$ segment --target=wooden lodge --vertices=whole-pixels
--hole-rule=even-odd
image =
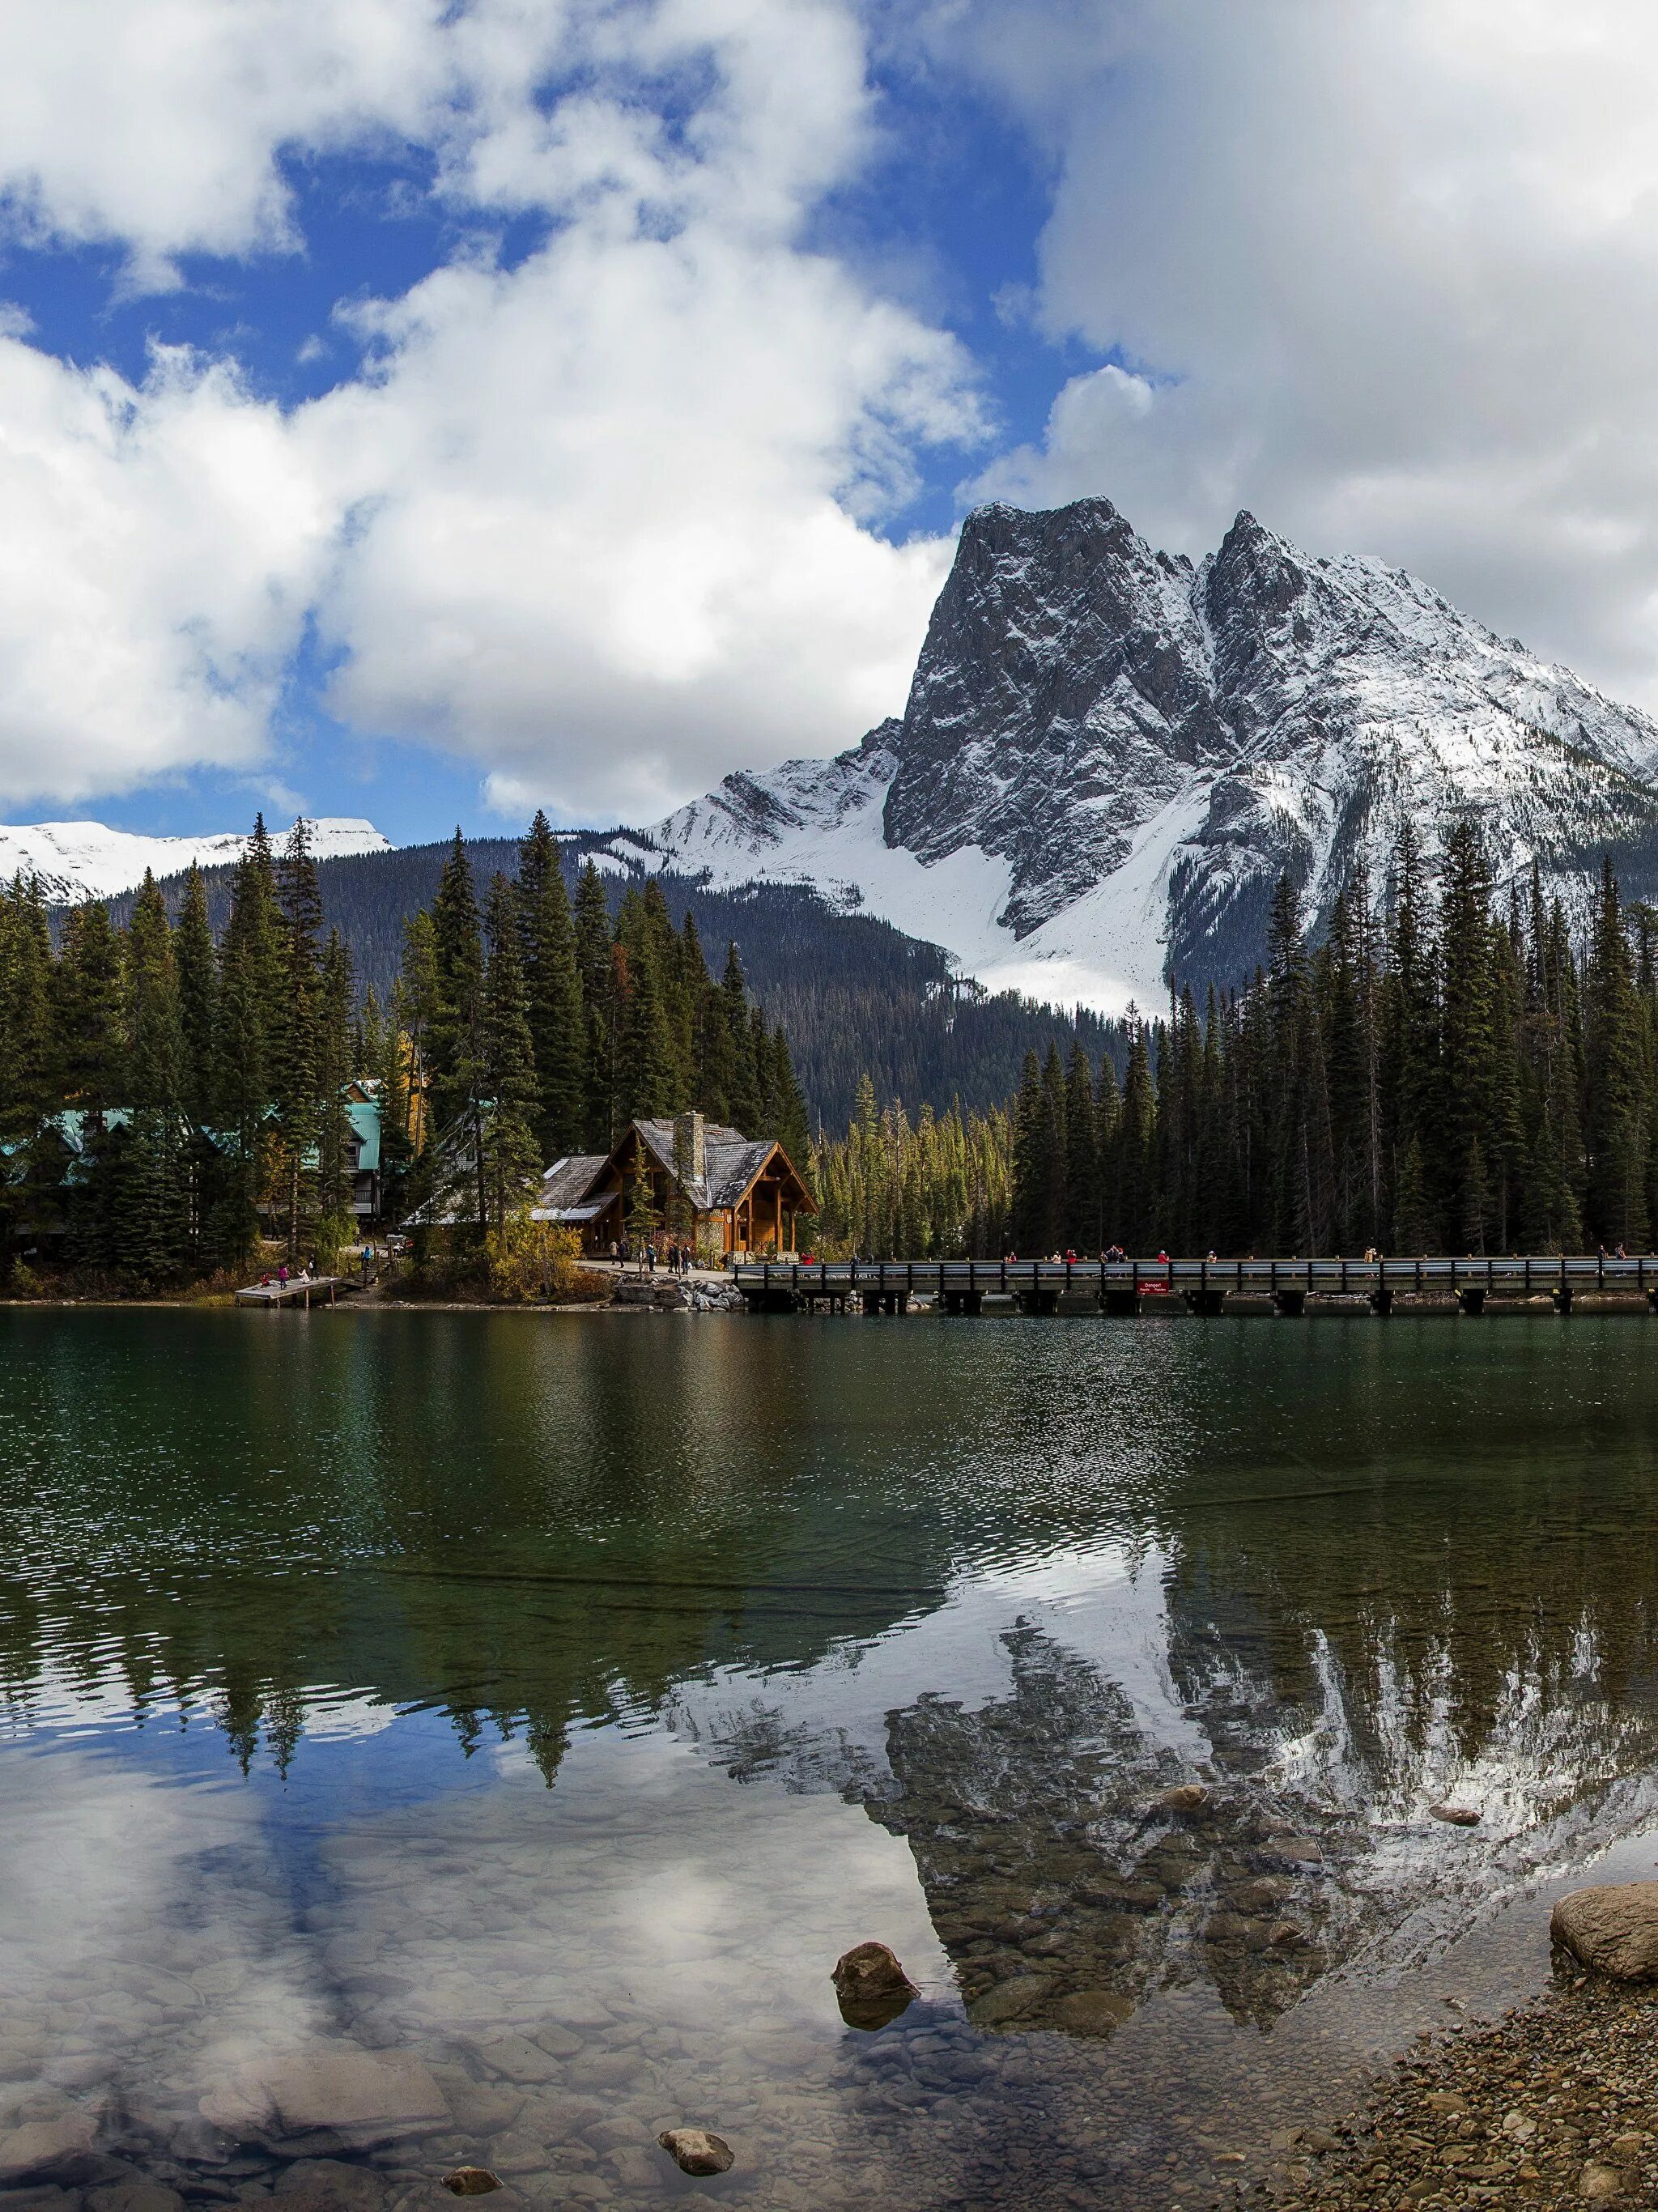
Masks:
[[[647,1215],[657,1234],[689,1234],[698,1249],[710,1258],[747,1253],[786,1255],[796,1250],[798,1219],[818,1210],[803,1179],[780,1144],[749,1139],[693,1111],[671,1120],[639,1120],[629,1124],[609,1154],[568,1156],[547,1170],[532,1219],[579,1229],[585,1252],[599,1255],[636,1229],[641,1214]],[[641,1183],[648,1184],[648,1200],[641,1204]]]

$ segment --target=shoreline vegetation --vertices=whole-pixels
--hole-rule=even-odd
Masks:
[[[1238,990],[1175,991],[1159,1019],[1132,1009],[1113,1051],[1029,1054],[1005,1107],[881,1103],[865,1076],[844,1137],[811,1131],[785,1036],[752,1001],[734,944],[716,982],[689,918],[676,930],[659,883],[627,889],[614,917],[592,863],[568,897],[556,837],[540,816],[520,843],[516,876],[496,875],[482,899],[458,835],[430,906],[406,923],[404,970],[387,1006],[356,990],[344,945],[325,931],[316,872],[300,824],[279,857],[257,824],[216,939],[199,876],[190,880],[175,926],[154,883],[139,891],[124,930],[95,902],[70,914],[56,950],[37,886],[0,889],[0,1273],[32,1257],[148,1297],[253,1263],[261,1233],[330,1267],[358,1233],[363,1203],[383,1229],[415,1225],[416,1264],[522,1297],[532,1195],[550,1163],[607,1149],[632,1121],[689,1111],[783,1146],[818,1204],[809,1234],[818,1256],[932,1259],[1101,1252],[1500,1254],[1648,1249],[1658,1221],[1658,909],[1624,905],[1609,863],[1592,914],[1571,918],[1533,881],[1501,895],[1474,825],[1454,823],[1433,866],[1406,824],[1382,892],[1356,879],[1313,935],[1287,878],[1272,895],[1268,963]],[[635,1242],[676,1231],[642,1175],[623,1210]],[[363,1200],[351,1111],[374,1122],[372,1200]]]
[[[190,874],[176,926],[149,876],[120,930],[99,901],[70,910],[57,945],[39,882],[0,887],[0,1291],[19,1267],[58,1269],[145,1297],[260,1266],[262,1238],[330,1273],[371,1218],[384,1230],[416,1222],[416,1264],[519,1296],[526,1266],[539,1278],[544,1258],[528,1218],[546,1164],[568,1154],[609,1148],[630,1121],[689,1110],[805,1158],[807,1119],[786,1036],[751,999],[735,943],[716,981],[689,915],[677,930],[656,881],[625,891],[613,921],[604,884],[591,862],[570,900],[554,834],[540,815],[520,844],[517,875],[495,874],[482,899],[458,831],[431,904],[406,921],[403,974],[386,1007],[357,988],[343,940],[325,927],[317,872],[301,821],[278,856],[259,822],[234,874],[227,919],[216,938],[200,871]],[[641,1176],[626,1225],[639,1238],[669,1229]]]

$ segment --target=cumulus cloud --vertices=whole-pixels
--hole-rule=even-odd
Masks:
[[[423,732],[488,764],[502,806],[544,799],[568,811],[638,816],[665,808],[731,767],[845,745],[900,701],[948,552],[936,539],[894,547],[863,526],[911,495],[915,443],[969,437],[977,426],[963,361],[949,338],[863,289],[841,266],[793,241],[803,200],[845,161],[862,122],[860,54],[834,10],[706,3],[656,14],[644,54],[655,67],[683,67],[721,17],[720,87],[694,119],[689,152],[629,106],[586,96],[549,120],[540,150],[517,149],[525,179],[554,164],[571,216],[543,250],[513,270],[451,266],[370,318],[386,358],[373,386],[340,390],[314,410],[304,434],[359,473],[363,510],[325,620],[344,659],[333,703],[360,726]]]
[[[804,240],[813,210],[868,154],[872,112],[859,23],[847,0],[653,0],[560,8],[536,0],[329,11],[301,0],[68,0],[44,29],[0,6],[0,162],[15,214],[39,240],[121,239],[152,282],[187,247],[243,252],[294,242],[283,153],[399,134],[432,150],[437,191],[475,214],[541,210],[545,242],[507,267],[476,240],[403,297],[341,311],[369,352],[364,373],[284,417],[258,401],[230,368],[163,360],[142,389],[11,349],[39,509],[24,617],[1,605],[0,789],[68,797],[196,760],[241,762],[257,749],[277,669],[309,610],[338,660],[331,705],[364,732],[426,738],[480,763],[501,805],[634,817],[671,805],[732,767],[847,744],[899,702],[949,550],[937,538],[893,544],[878,532],[914,495],[921,447],[980,434],[970,366],[954,342]],[[0,392],[0,497],[10,411]]]
[[[146,383],[136,387],[106,370],[80,371],[11,337],[0,341],[0,799],[13,804],[43,794],[71,801],[206,762],[251,763],[263,752],[270,708],[330,555],[337,510],[330,489],[305,471],[279,412],[252,397],[230,369],[174,351],[156,353]]]
[[[1201,551],[1242,504],[1321,550],[1374,550],[1416,569],[1473,611],[1649,705],[1658,704],[1658,458],[1651,394],[1658,386],[1658,146],[1649,120],[1658,88],[1658,24],[1638,0],[1354,0],[1340,8],[1110,0],[1083,18],[1067,0],[949,0],[928,18],[934,46],[1003,98],[1039,140],[1057,176],[1033,313],[1050,334],[1079,337],[1124,366],[1075,377],[1058,396],[1043,438],[994,462],[972,489],[1042,504],[1103,491],[1158,542]]]

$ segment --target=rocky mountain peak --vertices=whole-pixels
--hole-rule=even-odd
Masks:
[[[727,785],[652,833],[677,866],[707,866],[721,881],[767,873],[815,881],[952,949],[971,972],[1061,1000],[1156,1003],[1169,981],[1239,981],[1260,957],[1272,884],[1288,872],[1316,924],[1362,858],[1377,883],[1405,811],[1425,830],[1470,812],[1482,822],[1499,873],[1527,870],[1533,858],[1574,903],[1602,848],[1614,850],[1632,893],[1658,890],[1658,726],[1461,616],[1427,586],[1370,557],[1310,558],[1245,509],[1200,565],[1153,550],[1105,497],[1035,513],[998,502],[971,513],[931,621],[903,716],[835,763],[802,761]]]

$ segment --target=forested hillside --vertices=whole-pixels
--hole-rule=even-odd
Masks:
[[[786,1033],[813,1124],[841,1128],[852,1115],[859,1075],[868,1073],[879,1098],[989,1109],[1009,1097],[1025,1052],[1082,1046],[1125,1067],[1127,1039],[1121,1024],[1039,1006],[1010,993],[990,994],[953,978],[945,953],[867,915],[835,912],[803,887],[763,883],[720,892],[689,878],[663,875],[659,880],[676,925],[689,914],[712,959],[735,941],[750,987]],[[451,847],[437,844],[320,861],[315,869],[327,926],[338,929],[361,984],[385,1000],[402,964],[406,920],[431,902]],[[466,854],[479,882],[518,867],[518,840],[468,840]],[[564,874],[572,897],[588,854],[606,839],[578,836],[560,841]],[[228,914],[232,870],[206,872],[210,914],[216,930]],[[613,917],[641,878],[608,872],[603,879]],[[184,897],[184,878],[161,886],[175,919]],[[117,925],[129,921],[136,893],[109,902]]]

